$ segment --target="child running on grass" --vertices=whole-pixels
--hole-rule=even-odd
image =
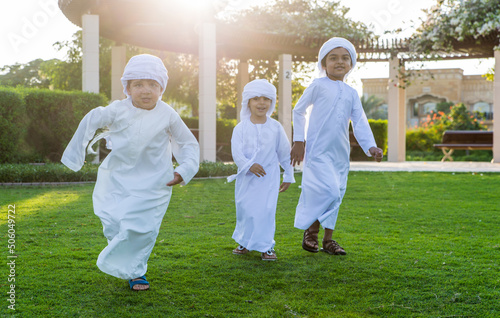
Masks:
[[[236,180],[235,193],[236,215],[236,227],[232,237],[239,245],[232,253],[242,255],[254,250],[261,252],[261,259],[267,261],[273,261],[277,259],[274,249],[275,218],[278,194],[288,189],[290,184],[295,182],[293,168],[290,164],[290,143],[281,124],[269,116],[274,112],[276,101],[276,88],[266,80],[258,79],[247,84],[244,88],[242,99],[241,122],[234,128],[231,143],[233,160],[238,167],[238,173],[227,178],[229,182]],[[283,182],[280,186],[280,165],[284,168]]]
[[[365,153],[380,162],[383,156],[383,150],[377,147],[373,135],[356,90],[343,82],[356,64],[356,52],[354,47],[348,40],[341,38],[330,38],[320,49],[318,59],[319,76],[304,92],[293,111],[294,141],[291,153],[292,166],[304,161],[300,199],[296,208],[295,227],[305,230],[302,245],[303,249],[310,252],[319,252],[318,235],[320,223],[325,230],[321,250],[331,255],[346,255],[345,251],[332,237],[342,199],[345,194],[349,169],[350,144],[349,139],[349,124],[351,120],[356,139]],[[306,109],[312,105],[307,133],[307,143],[305,144]]]
[[[112,150],[99,167],[97,180],[93,194],[94,213],[101,219],[104,235],[109,243],[100,254],[96,265],[104,272],[115,277],[129,280],[129,285],[132,290],[149,290],[149,283],[146,279],[147,262],[156,240],[163,217],[168,207],[172,191],[172,186],[180,183],[187,184],[199,169],[199,146],[196,139],[173,108],[161,101],[168,79],[167,71],[160,58],[145,54],[132,57],[126,66],[121,79],[127,99],[116,101],[105,107],[98,107],[89,112],[82,120],[61,159],[62,163],[74,171],[80,170],[84,163],[86,146],[99,128],[107,128],[106,132],[95,137],[93,142],[106,136],[107,141],[112,144]],[[174,155],[179,165],[174,171],[172,163],[172,139],[179,151]]]

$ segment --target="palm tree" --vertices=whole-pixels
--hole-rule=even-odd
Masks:
[[[384,104],[384,100],[374,95],[370,95],[370,96],[363,95],[360,99],[364,110],[367,116],[367,118],[372,119],[387,119],[387,109],[384,109],[384,107],[380,107]]]

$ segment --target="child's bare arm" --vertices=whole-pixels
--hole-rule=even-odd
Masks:
[[[295,141],[293,144],[290,155],[291,159],[291,165],[294,166],[301,163],[301,161],[303,161],[305,150],[304,142],[299,141]]]
[[[383,156],[383,150],[377,147],[371,147],[369,150],[370,153],[374,159],[378,162],[380,162],[382,160]]]
[[[174,173],[174,179],[167,183],[167,186],[173,186],[178,184],[182,182],[183,180],[182,176],[179,173],[175,172]]]
[[[266,173],[262,166],[259,164],[255,163],[250,167],[249,171],[253,173],[258,177],[262,177],[266,175]]]
[[[287,182],[283,182],[280,187],[279,191],[280,193],[286,191],[289,187],[291,183]]]

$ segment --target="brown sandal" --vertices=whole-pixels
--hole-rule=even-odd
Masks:
[[[325,252],[331,255],[346,255],[346,253],[344,249],[334,240],[327,240],[329,241],[324,241],[322,242],[323,248],[321,248],[321,251]]]
[[[232,254],[241,255],[251,252],[249,250],[244,247],[240,245],[232,251]]]
[[[314,253],[316,253],[319,251],[318,242],[318,232],[312,232],[308,230],[310,229],[306,229],[304,232],[303,240],[302,244],[302,248],[307,251]],[[310,244],[311,245],[315,246],[315,248],[310,246],[306,244],[306,242]]]

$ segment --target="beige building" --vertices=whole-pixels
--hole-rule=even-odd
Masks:
[[[493,82],[487,80],[480,75],[463,75],[463,70],[458,68],[452,69],[444,69],[422,70],[413,71],[410,80],[410,85],[405,88],[406,102],[406,124],[408,128],[420,125],[431,111],[436,109],[436,105],[441,102],[464,103],[471,112],[480,112],[484,114],[482,121],[491,129],[492,125],[493,107]],[[363,94],[366,98],[373,94],[383,100],[383,107],[387,107],[388,101],[388,78],[375,78],[373,79],[362,79],[363,87]]]

